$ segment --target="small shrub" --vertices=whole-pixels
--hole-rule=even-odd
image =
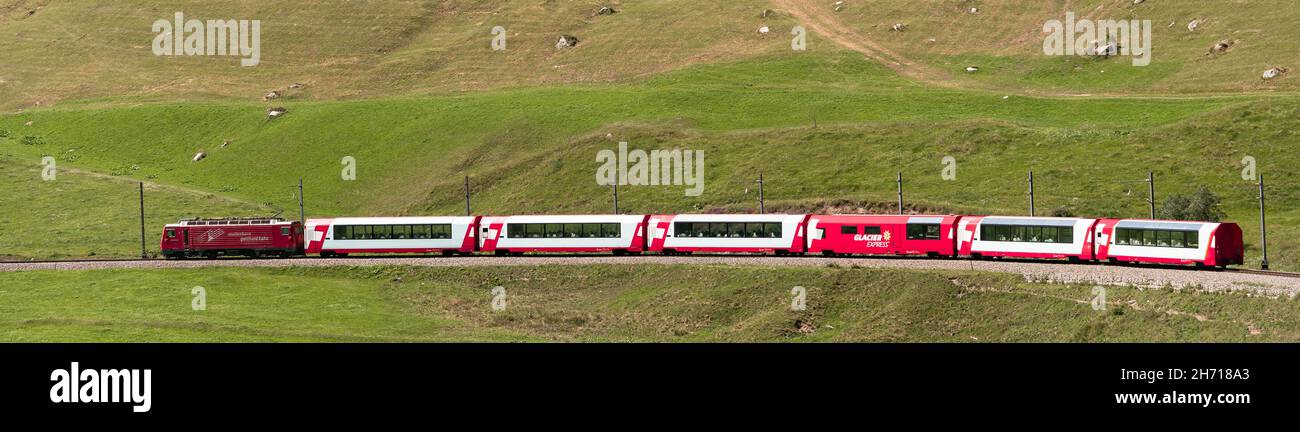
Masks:
[[[1188,196],[1177,194],[1171,196],[1165,200],[1158,215],[1162,218],[1172,220],[1203,221],[1218,222],[1227,215],[1220,207],[1221,199],[1204,185],[1200,185],[1196,192]]]

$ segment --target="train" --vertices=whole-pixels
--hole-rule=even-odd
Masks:
[[[1241,228],[1232,222],[1201,222],[1134,219],[962,215],[685,214],[614,214],[606,215],[546,215],[317,218],[303,222],[272,218],[187,219],[164,227],[161,248],[164,258],[279,257],[314,255],[326,258],[363,254],[520,255],[524,254],[591,253],[626,255],[756,254],[780,256],[905,256],[939,258],[1061,260],[1077,263],[1135,263],[1222,268],[1243,263],[1244,247]]]

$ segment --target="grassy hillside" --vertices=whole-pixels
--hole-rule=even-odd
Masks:
[[[57,163],[61,164],[54,181],[42,181],[40,160],[21,160],[11,155],[0,154],[0,183],[6,187],[0,197],[0,252],[0,259],[45,258],[69,258],[138,257],[140,253],[138,183],[128,179],[78,171],[67,167],[66,161],[76,159],[75,153],[65,153]],[[269,207],[240,201],[209,193],[198,192],[150,182],[146,184],[146,247],[156,254],[163,225],[187,217],[222,215],[242,216],[269,215],[275,211]]]
[[[1065,0],[1043,1],[987,0],[850,1],[840,12],[833,11],[833,2],[803,2],[788,0],[777,2],[791,4],[820,20],[822,27],[842,30],[845,38],[875,44],[899,58],[915,62],[918,75],[932,81],[965,86],[1038,92],[1109,94],[1144,93],[1188,93],[1293,92],[1300,88],[1300,80],[1290,77],[1265,81],[1260,75],[1271,66],[1294,68],[1300,58],[1300,30],[1293,25],[1300,13],[1288,0],[1238,1],[1206,0],[1149,0],[1136,4],[1131,0]],[[1074,12],[1077,19],[1106,20],[1152,20],[1151,64],[1135,68],[1129,58],[1056,57],[1043,55],[1043,24],[1048,20],[1065,20],[1065,12]],[[1234,43],[1227,53],[1210,55],[1210,48],[1224,39]],[[965,73],[967,65],[980,67],[979,73]],[[891,30],[896,22],[907,26],[902,32]],[[1198,19],[1196,30],[1188,31],[1188,23]]]
[[[966,272],[923,272],[845,268],[769,268],[710,266],[563,266],[450,269],[410,267],[76,271],[0,273],[0,341],[746,341],[1033,342],[1300,341],[1300,304],[1293,300],[1165,290],[1109,288],[1106,311],[1090,308],[1091,286],[1035,285],[1015,276]],[[806,287],[806,311],[791,311],[792,287]],[[206,311],[192,310],[192,287],[206,289]],[[494,311],[491,305],[495,285],[506,289],[505,310]],[[68,302],[68,292],[76,292],[76,302]]]
[[[698,2],[682,0],[628,1],[624,2],[532,0],[528,1],[398,0],[255,2],[185,0],[165,3],[136,0],[105,2],[95,1],[1,0],[0,9],[0,45],[5,47],[5,68],[0,71],[0,108],[46,106],[66,100],[227,100],[256,101],[269,91],[282,90],[290,101],[385,96],[424,92],[619,81],[679,68],[692,63],[739,59],[788,47],[788,38],[758,35],[759,26],[783,23],[782,18],[761,19],[765,1]],[[153,21],[172,18],[178,10],[193,19],[261,19],[261,64],[242,68],[235,57],[158,57],[152,53]],[[495,25],[507,28],[507,50],[496,53],[489,47]],[[560,35],[576,35],[581,42],[573,49],[557,50],[554,46]],[[614,4],[619,13],[607,16],[592,16],[602,4]],[[303,89],[286,89],[291,83],[304,83]]]
[[[518,89],[383,100],[289,103],[286,117],[268,122],[256,103],[148,104],[118,108],[64,107],[0,116],[0,152],[34,163],[43,155],[76,154],[65,166],[164,183],[291,209],[297,177],[306,178],[309,215],[372,214],[456,214],[462,211],[461,176],[474,177],[476,213],[609,212],[608,189],[595,184],[596,153],[625,139],[633,148],[702,150],[706,153],[705,194],[684,198],[681,187],[624,187],[622,200],[625,211],[753,211],[756,195],[753,179],[764,171],[770,208],[792,211],[878,211],[894,201],[893,172],[902,171],[908,179],[907,199],[917,211],[1017,214],[1027,208],[1024,177],[1029,168],[1036,171],[1040,210],[1066,207],[1081,215],[1144,217],[1145,171],[1157,171],[1160,198],[1208,184],[1223,197],[1231,218],[1245,224],[1250,248],[1255,248],[1255,210],[1251,183],[1240,177],[1242,156],[1252,155],[1273,181],[1274,261],[1285,268],[1298,268],[1289,241],[1296,229],[1294,156],[1285,150],[1294,139],[1300,105],[1282,98],[1140,99],[1002,97],[996,93],[948,90],[912,83],[855,54],[809,54],[803,57],[692,67],[632,84]],[[943,157],[953,156],[959,165],[955,182],[940,179]],[[342,180],[342,157],[357,158],[357,181]],[[201,162],[190,160],[201,149],[209,155]]]
[[[555,85],[628,82],[691,65],[777,56],[787,59],[803,55],[789,50],[791,26],[823,27],[857,45],[886,48],[895,57],[915,63],[921,81],[1018,93],[1158,93],[1295,92],[1300,84],[1293,76],[1264,82],[1259,75],[1271,66],[1296,68],[1300,34],[1291,24],[1300,14],[1288,1],[1152,0],[1136,5],[1130,0],[1061,0],[1030,2],[1002,0],[851,1],[837,13],[832,3],[787,0],[708,2],[677,0],[635,1],[473,1],[449,0],[249,2],[184,0],[178,2],[5,0],[0,1],[0,45],[5,47],[6,67],[0,71],[0,109],[39,107],[69,102],[210,101],[255,101],[271,90],[281,90],[288,100],[330,100]],[[1065,11],[1075,11],[1081,19],[1152,19],[1154,60],[1149,67],[1133,67],[1124,59],[1101,60],[1043,56],[1041,27],[1047,19],[1064,19]],[[153,21],[171,18],[178,10],[195,19],[261,19],[262,62],[257,67],[240,67],[234,57],[159,57],[152,54]],[[809,38],[808,52],[831,53],[853,48],[815,32]],[[498,53],[490,49],[493,26],[507,28],[507,50]],[[582,41],[574,49],[558,50],[553,46],[560,35],[575,35]],[[1206,55],[1211,45],[1228,38],[1236,44],[1227,54]],[[612,4],[619,13],[598,16],[593,13],[602,5]],[[1203,21],[1195,32],[1185,29],[1192,18]],[[904,32],[890,31],[894,22],[908,25]],[[981,66],[980,74],[966,74],[965,66]],[[292,82],[306,84],[302,89],[287,89]],[[771,33],[759,34],[761,26],[771,27]]]

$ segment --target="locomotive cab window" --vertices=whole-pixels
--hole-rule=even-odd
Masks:
[[[166,230],[166,233],[168,238],[172,238],[176,237],[176,231],[174,230],[168,229],[170,230]]]
[[[290,234],[290,228],[288,227],[281,227],[280,230],[280,234],[286,236]]]

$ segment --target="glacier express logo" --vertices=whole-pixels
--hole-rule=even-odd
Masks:
[[[880,234],[857,234],[853,236],[854,241],[865,242],[867,247],[887,247],[889,244],[892,237],[890,231],[886,231]]]
[[[212,241],[224,234],[224,231],[220,229],[214,229],[206,232],[207,241],[211,242]]]

